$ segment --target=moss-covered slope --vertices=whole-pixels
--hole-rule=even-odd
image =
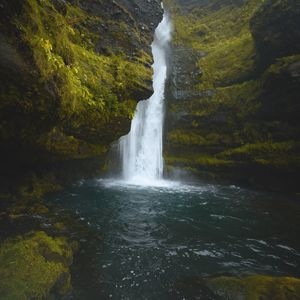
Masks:
[[[158,1],[151,2],[143,0],[129,1],[95,1],[29,0],[23,1],[0,1],[1,26],[0,41],[0,140],[1,144],[0,159],[3,168],[0,175],[6,178],[8,173],[17,166],[25,171],[33,165],[47,163],[53,166],[53,161],[77,160],[98,157],[102,162],[111,142],[128,132],[137,101],[147,98],[152,94],[151,44],[155,27],[162,17],[162,10]],[[15,169],[15,175],[22,171]]]
[[[296,189],[300,166],[299,143],[300,139],[299,112],[300,75],[299,26],[299,4],[292,0],[264,1],[255,0],[243,1],[177,1],[166,1],[173,14],[175,27],[174,40],[170,57],[171,73],[168,88],[168,107],[166,160],[169,166],[180,166],[211,177],[225,177],[236,182],[260,182],[271,185],[284,179]]]

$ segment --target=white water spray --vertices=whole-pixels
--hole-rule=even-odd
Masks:
[[[164,99],[165,83],[167,75],[167,70],[166,53],[168,44],[171,38],[172,25],[166,12],[164,14],[163,19],[156,29],[154,40],[152,44],[152,50],[154,62],[153,67],[154,74],[153,77],[153,87],[154,93],[148,100],[140,101],[137,106],[135,115],[132,121],[130,133],[120,139],[119,143],[123,166],[123,179],[128,182],[136,184],[154,184],[162,178],[164,165],[162,152],[163,150],[163,143],[162,139],[163,133],[164,109]]]

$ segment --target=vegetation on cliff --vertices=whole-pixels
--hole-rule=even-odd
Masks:
[[[132,1],[127,3],[123,1],[89,0],[28,0],[0,1],[0,144],[0,203],[3,210],[0,214],[1,230],[5,237],[13,237],[6,240],[1,237],[0,255],[1,299],[58,299],[71,289],[69,266],[72,262],[72,249],[65,238],[52,236],[38,230],[68,235],[69,227],[76,228],[76,224],[66,221],[65,215],[58,218],[51,215],[49,207],[43,202],[45,194],[56,191],[79,179],[97,174],[104,168],[106,155],[112,142],[128,132],[137,101],[148,98],[152,92],[151,44],[154,30],[163,15],[159,3]],[[143,10],[151,11],[148,16]]]
[[[87,30],[88,26],[94,26],[102,21],[100,17],[89,15],[77,6],[67,3],[64,12],[59,12],[51,1],[28,0],[24,3],[22,15],[15,20],[23,40],[32,51],[33,59],[39,73],[39,81],[44,83],[51,82],[55,87],[54,91],[59,98],[58,113],[59,122],[65,131],[80,135],[77,131],[84,127],[88,132],[94,129],[105,128],[106,124],[113,124],[115,119],[122,118],[130,120],[134,111],[136,102],[131,93],[149,88],[146,83],[151,81],[151,69],[145,64],[152,60],[142,50],[135,61],[130,61],[122,54],[103,55],[95,52],[95,44],[98,38],[93,32]],[[104,134],[98,131],[100,137]],[[119,26],[126,26],[122,22]],[[138,61],[145,61],[144,65]]]
[[[224,160],[228,162],[227,167],[232,166],[236,170],[243,165],[262,168],[275,168],[279,171],[299,172],[299,152],[300,126],[296,115],[299,110],[298,98],[299,90],[299,37],[295,25],[298,21],[296,15],[299,7],[293,0],[269,2],[255,0],[245,1],[215,1],[199,3],[189,2],[184,4],[180,1],[167,1],[173,14],[175,27],[173,50],[175,62],[182,56],[182,52],[193,50],[198,55],[184,79],[186,83],[184,88],[169,84],[169,112],[166,154],[171,165],[179,165],[175,162],[182,161],[189,168],[206,169],[208,158],[216,165],[225,166]],[[284,34],[290,27],[295,43],[291,45],[289,36]],[[175,67],[172,76],[178,77],[183,71]],[[270,19],[279,20],[280,25],[273,27]],[[179,100],[172,96],[181,92],[185,95]],[[266,58],[269,49],[272,53],[273,59]]]
[[[27,177],[30,172],[39,177],[36,166],[53,171],[54,162],[61,161],[90,159],[96,157],[104,164],[104,158],[112,142],[128,132],[137,101],[149,97],[152,92],[151,80],[152,76],[150,46],[155,25],[160,19],[161,8],[157,3],[149,4],[153,9],[154,16],[150,23],[147,16],[142,21],[134,3],[128,4],[117,1],[110,3],[99,1],[94,5],[86,1],[32,0],[20,1],[1,3],[0,63],[1,67],[0,76],[1,81],[0,96],[0,140],[2,144],[0,159],[3,169],[0,175],[6,181],[11,170],[17,165],[16,173],[23,172],[23,177]]]

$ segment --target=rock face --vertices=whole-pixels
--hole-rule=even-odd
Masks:
[[[300,129],[298,117],[300,110],[298,100],[300,91],[299,72],[300,51],[299,46],[299,4],[294,1],[269,1],[263,2],[255,0],[247,1],[184,1],[170,0],[165,2],[172,14],[175,28],[170,58],[170,78],[167,88],[167,109],[165,158],[170,171],[174,168],[186,169],[197,175],[211,179],[221,179],[240,184],[244,183],[273,188],[282,188],[284,184],[297,191],[300,167],[299,163]]]
[[[137,0],[133,1],[121,0],[112,1],[96,0],[80,1],[48,0],[4,1],[0,0],[1,27],[0,40],[0,76],[1,80],[0,97],[0,129],[2,177],[7,178],[9,172],[16,174],[22,172],[13,168],[28,170],[34,165],[41,165],[45,162],[52,166],[58,161],[80,160],[98,157],[103,164],[105,155],[111,142],[128,132],[137,101],[147,98],[152,94],[152,59],[150,47],[155,29],[162,17],[162,10],[160,1]]]
[[[264,299],[268,300],[275,299],[282,300],[295,299],[293,300],[299,299],[300,285],[300,281],[298,278],[288,277],[275,277],[259,275],[254,275],[242,278],[228,277],[224,276],[208,279],[206,281],[209,289],[222,299],[234,300],[237,299],[243,299],[248,300],[253,299]]]
[[[202,278],[192,277],[194,278],[188,278],[184,281],[177,284],[178,291],[182,297],[188,298],[196,295],[202,299],[231,300],[259,300],[257,299],[271,300],[275,299],[282,300],[295,300],[299,299],[300,285],[300,281],[298,278],[290,277],[275,277],[263,275],[252,275],[250,276],[235,277],[233,276],[225,276]]]
[[[274,62],[276,58],[298,54],[300,53],[300,33],[299,29],[300,25],[300,21],[299,17],[300,13],[300,5],[298,1],[278,1],[267,1],[251,19],[250,26],[253,37],[256,43],[257,49],[261,58],[261,62],[265,64]]]

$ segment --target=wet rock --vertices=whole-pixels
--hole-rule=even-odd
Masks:
[[[289,67],[288,69],[291,75],[291,77],[295,78],[299,78],[300,76],[300,61],[299,61],[292,63]]]
[[[276,300],[296,300],[300,299],[300,279],[292,277],[276,277],[261,275],[253,275],[251,276],[244,277],[224,276],[206,278],[196,277],[190,278],[177,282],[175,286],[175,289],[182,298],[191,299],[223,300]]]
[[[185,100],[193,98],[201,95],[202,91],[199,91],[195,86],[201,80],[202,72],[198,67],[197,63],[200,58],[205,56],[204,52],[195,50],[190,48],[180,47],[175,47],[170,50],[169,61],[170,68],[169,73],[170,82],[167,86],[167,93],[176,100]]]
[[[253,300],[255,299],[272,300],[276,299],[281,300],[293,300],[300,299],[300,279],[289,277],[275,277],[260,275],[255,275],[243,278],[231,277],[218,277],[206,280],[207,285],[212,292],[221,297],[221,299],[234,300]]]

